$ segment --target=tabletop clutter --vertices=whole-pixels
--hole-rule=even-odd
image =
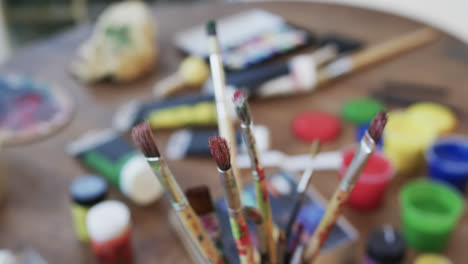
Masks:
[[[431,43],[439,34],[428,27],[373,45],[366,45],[359,40],[333,33],[319,35],[287,22],[281,16],[259,9],[252,9],[177,33],[173,43],[187,54],[175,73],[158,81],[146,101],[130,100],[120,106],[113,119],[113,127],[106,130],[87,131],[81,138],[70,139],[66,149],[68,154],[93,172],[75,179],[70,186],[71,208],[77,239],[89,244],[99,264],[133,263],[131,212],[123,201],[107,200],[108,188],[118,188],[131,203],[143,206],[154,202],[164,195],[174,209],[167,215],[175,232],[195,263],[333,263],[354,262],[356,252],[365,252],[364,264],[404,263],[409,247],[419,252],[414,264],[453,263],[441,254],[464,211],[464,201],[468,180],[468,137],[456,133],[460,111],[430,96],[443,98],[444,88],[393,80],[386,82],[383,90],[376,90],[365,97],[350,98],[337,113],[306,109],[296,115],[282,133],[292,133],[298,141],[311,145],[311,152],[291,155],[271,149],[270,142],[273,133],[250,113],[249,100],[259,104],[267,98],[288,96],[288,100],[320,88],[328,83],[366,67],[377,67],[379,63]],[[150,10],[141,2],[124,2],[111,5],[99,18],[90,37],[79,49],[70,69],[77,80],[87,83],[103,80],[127,83],[152,71],[158,56],[156,33]],[[44,123],[64,120],[71,110],[67,100],[55,100],[48,85],[18,73],[14,77],[0,77],[0,140],[9,148],[52,131],[44,128]],[[401,213],[401,229],[383,222],[369,235],[365,248],[356,248],[357,232],[341,214],[345,207],[368,212],[378,210],[393,179],[427,172],[427,177],[409,181],[399,192],[399,206]],[[215,160],[224,197],[216,199],[204,183],[183,191],[165,160],[190,158],[194,156]],[[340,181],[328,203],[310,184],[314,171],[335,171]],[[355,143],[333,152],[320,152],[320,146],[337,140],[344,126],[355,126]],[[154,138],[160,128],[174,130],[163,157]],[[291,56],[287,61],[264,63],[269,59],[309,46],[315,46],[314,52]],[[0,263],[20,263],[13,252],[0,251]],[[243,184],[239,169],[250,169],[254,184]],[[277,174],[265,175],[266,167],[279,168]],[[4,190],[3,177],[0,173],[0,199]],[[295,174],[304,171],[298,181]]]

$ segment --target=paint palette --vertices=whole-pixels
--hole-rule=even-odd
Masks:
[[[0,141],[7,145],[13,145],[27,143],[48,136],[62,127],[71,119],[72,109],[72,104],[68,96],[60,89],[45,82],[40,81],[28,76],[16,74],[0,74]]]

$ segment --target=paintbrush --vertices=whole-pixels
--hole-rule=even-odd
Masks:
[[[296,219],[302,205],[305,199],[307,190],[310,184],[311,180],[314,170],[314,166],[309,166],[304,172],[297,186],[296,193],[296,200],[294,201],[293,208],[291,212],[290,217],[287,223],[285,231],[287,246],[291,239],[291,235],[292,227]],[[320,140],[315,140],[311,146],[311,155],[314,159],[319,152],[320,148]],[[285,259],[284,262],[287,263],[292,255],[292,249],[286,247]]]
[[[261,260],[260,263],[269,263],[268,260],[268,251],[266,237],[264,233],[263,224],[264,220],[262,216],[260,211],[256,208],[255,207],[245,206],[244,208],[244,212],[247,218],[254,222],[256,230],[258,243],[258,251],[260,252],[260,256]]]
[[[269,201],[266,178],[264,169],[260,162],[253,130],[253,122],[247,100],[242,91],[238,90],[234,93],[233,100],[237,114],[241,122],[242,135],[247,148],[250,159],[252,173],[254,181],[257,205],[263,217],[263,230],[262,234],[266,236],[263,240],[267,241],[268,257],[268,262],[272,264],[276,264],[277,260],[275,247],[275,243],[273,237],[273,231],[274,225],[272,217],[270,201]]]
[[[246,220],[244,216],[243,208],[241,200],[241,193],[239,192],[237,183],[231,165],[231,156],[227,141],[221,137],[218,136],[210,138],[209,143],[210,150],[213,157],[217,164],[219,174],[222,180],[222,183],[228,207],[230,224],[233,237],[234,237],[241,264],[254,264],[255,262],[254,249],[251,243],[249,231]]]
[[[215,243],[222,256],[223,249],[223,245],[221,237],[221,230],[214,206],[213,207],[213,202],[208,186],[204,185],[194,187],[190,188],[185,191],[185,194],[190,205],[193,209],[200,219],[203,226],[212,239]]]
[[[359,147],[349,167],[341,181],[337,189],[331,199],[325,213],[307,246],[303,257],[304,263],[313,263],[328,236],[330,231],[342,212],[349,196],[367,161],[372,154],[382,134],[387,120],[387,116],[385,112],[380,112],[375,117],[362,139],[361,139]]]
[[[134,142],[145,156],[147,161],[163,187],[170,201],[173,208],[176,212],[183,225],[188,232],[193,242],[206,260],[207,263],[224,263],[212,241],[204,229],[199,219],[192,208],[188,203],[185,196],[181,190],[170,170],[161,156],[148,123],[145,122],[132,128],[132,137]]]
[[[307,231],[303,230],[302,231],[302,232],[298,234],[298,239],[299,239],[297,247],[294,248],[291,260],[289,263],[292,264],[301,264],[302,259],[302,255],[309,239],[310,237]]]
[[[216,24],[213,20],[206,23],[206,29],[208,38],[210,54],[209,59],[211,72],[214,88],[219,135],[227,140],[231,148],[231,166],[238,185],[238,191],[241,192],[242,188],[242,183],[236,163],[237,153],[237,146],[235,136],[235,131],[230,117],[228,113],[229,109],[227,104],[225,74],[221,54],[221,50],[216,30]]]
[[[430,28],[424,28],[406,34],[389,41],[379,44],[370,47],[340,58],[332,62],[317,72],[317,84],[319,85],[330,81],[346,74],[353,72],[370,65],[375,64],[403,53],[431,42],[438,36],[437,32]]]
[[[429,43],[433,41],[437,36],[437,32],[429,28],[423,28],[388,41],[346,55],[334,60],[327,65],[318,69],[317,71],[309,72],[298,72],[296,78],[299,84],[295,84],[290,81],[286,82],[283,76],[276,78],[262,84],[256,91],[256,95],[262,97],[277,96],[287,94],[296,94],[302,92],[312,91],[317,87],[338,78],[342,76],[361,69],[367,66],[373,65]]]

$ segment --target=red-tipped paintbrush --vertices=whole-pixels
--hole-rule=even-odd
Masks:
[[[245,264],[254,264],[255,262],[254,250],[251,243],[249,231],[246,220],[244,216],[243,208],[240,194],[238,190],[236,179],[234,176],[230,161],[231,157],[228,145],[225,139],[218,136],[210,138],[209,142],[209,146],[211,153],[217,164],[219,174],[220,174],[228,208],[232,234],[235,240],[237,249],[239,256],[240,263]]]
[[[137,126],[132,129],[132,137],[134,142],[145,156],[147,161],[163,187],[170,201],[173,208],[176,212],[183,225],[190,235],[192,240],[205,259],[210,263],[215,263],[219,264],[224,262],[220,256],[213,242],[209,237],[199,219],[192,208],[188,203],[186,198],[168,167],[162,158],[156,144],[151,130],[149,124],[145,122]]]
[[[313,263],[328,236],[330,231],[340,215],[354,186],[367,162],[367,161],[373,152],[383,132],[387,120],[387,116],[385,112],[380,112],[376,116],[362,139],[361,139],[359,147],[349,167],[330,201],[326,211],[312,238],[308,244],[304,255],[303,256],[304,263]]]
[[[238,90],[234,93],[233,100],[236,111],[241,123],[242,134],[249,154],[256,195],[257,205],[263,217],[263,230],[262,235],[265,236],[262,240],[267,241],[268,263],[273,264],[278,263],[276,252],[276,247],[273,235],[274,226],[268,194],[265,172],[261,164],[253,131],[253,123],[246,97],[242,91]]]

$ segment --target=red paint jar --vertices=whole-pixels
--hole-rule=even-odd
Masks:
[[[93,252],[100,264],[132,264],[132,259],[131,237],[130,222],[130,213],[128,208],[123,203],[116,201],[104,201],[93,206],[88,212],[86,220],[87,228]]]
[[[394,169],[388,158],[384,156],[384,154],[376,150],[370,157],[350,195],[347,203],[354,208],[362,210],[371,210],[377,208],[381,203],[386,190],[389,183],[394,174]],[[353,159],[356,148],[350,148],[343,151],[343,161],[339,172],[340,174],[340,179],[343,177]]]

